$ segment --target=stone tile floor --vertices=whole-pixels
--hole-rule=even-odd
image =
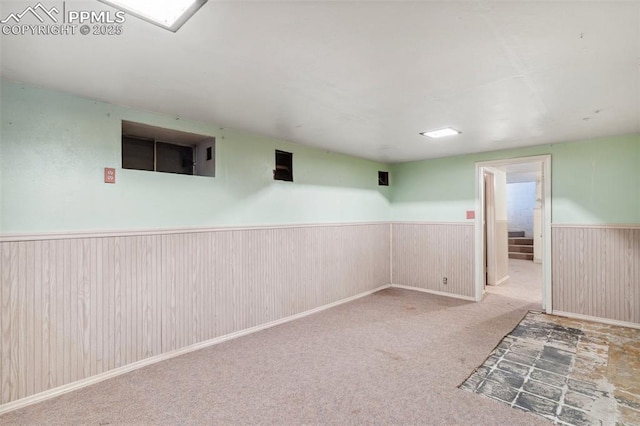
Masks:
[[[502,340],[482,365],[476,369],[460,388],[480,394],[517,408],[532,412],[561,425],[640,425],[640,330],[566,318],[530,311],[514,330]]]

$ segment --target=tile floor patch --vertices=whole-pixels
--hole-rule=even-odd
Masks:
[[[530,311],[512,332],[502,340],[483,365],[476,369],[459,388],[486,396],[517,409],[529,411],[562,425],[640,424],[640,377],[637,366],[640,362],[640,330],[569,319]]]
[[[525,376],[512,373],[498,369],[494,369],[487,375],[486,379],[494,381],[517,389],[517,388],[521,387],[524,382]]]
[[[495,365],[501,370],[516,374],[521,376],[525,376],[529,373],[530,369],[528,366],[515,363],[505,359],[500,362],[499,360]]]
[[[583,425],[587,426],[597,424],[601,424],[597,419],[587,414],[583,411],[578,410],[567,406],[563,406],[561,411],[558,417],[562,421],[569,424],[574,425]]]
[[[514,404],[525,409],[544,416],[554,416],[558,408],[558,404],[556,403],[532,394],[520,392]]]
[[[533,380],[527,380],[523,385],[523,390],[532,394],[538,395],[553,401],[559,403],[564,389],[558,387],[552,386],[545,383],[538,382]]]
[[[557,374],[566,376],[570,369],[570,365],[558,364],[557,363],[540,358],[534,362],[534,367],[538,369]]]
[[[508,352],[504,354],[504,359],[507,360],[517,363],[527,365],[532,365],[532,364],[535,360],[535,358],[517,353],[512,351]]]
[[[547,346],[542,350],[541,358],[545,360],[569,366],[574,358],[571,352],[561,350],[554,347]]]
[[[605,392],[607,391],[598,389],[598,386],[594,383],[585,382],[580,380],[576,380],[569,378],[568,381],[568,388],[573,391],[586,395],[594,397],[603,396],[607,393]]]
[[[563,387],[566,383],[566,376],[556,374],[536,369],[534,369],[530,374],[530,379],[536,380],[545,383],[555,386],[559,387]]]
[[[575,407],[580,407],[585,410],[591,410],[592,409],[595,398],[576,392],[567,389],[564,399],[564,404],[568,406]]]
[[[511,403],[515,399],[518,394],[517,390],[513,388],[500,383],[489,380],[485,380],[480,387],[479,390],[481,392],[485,395],[499,400],[507,403]]]

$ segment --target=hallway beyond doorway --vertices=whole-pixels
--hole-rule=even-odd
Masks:
[[[541,307],[542,305],[542,265],[529,260],[513,259],[509,259],[509,280],[504,284],[497,286],[487,286],[486,291],[490,293],[534,303]]]

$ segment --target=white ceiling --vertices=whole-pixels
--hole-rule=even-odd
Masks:
[[[590,1],[545,2],[509,1],[421,1],[210,1],[175,34],[129,16],[120,36],[82,36],[1,36],[1,74],[5,78],[115,103],[235,128],[388,163],[640,132],[640,2]],[[463,134],[433,141],[417,133],[452,125]],[[96,1],[66,1],[66,9],[110,10],[108,6]],[[1,1],[1,18],[31,3]],[[44,6],[63,3],[43,0]]]

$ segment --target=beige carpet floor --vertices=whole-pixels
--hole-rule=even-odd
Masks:
[[[499,286],[487,286],[485,290],[489,293],[495,294],[530,302],[536,305],[536,309],[540,310],[542,305],[542,264],[537,264],[531,261],[518,259],[509,259],[509,279],[506,283]]]
[[[391,288],[311,316],[153,365],[59,397],[0,416],[0,424],[245,424],[330,424],[541,425],[549,423],[534,415],[457,388],[481,364],[503,337],[515,327],[529,309],[539,309],[539,302],[489,292],[481,304],[412,291]]]

